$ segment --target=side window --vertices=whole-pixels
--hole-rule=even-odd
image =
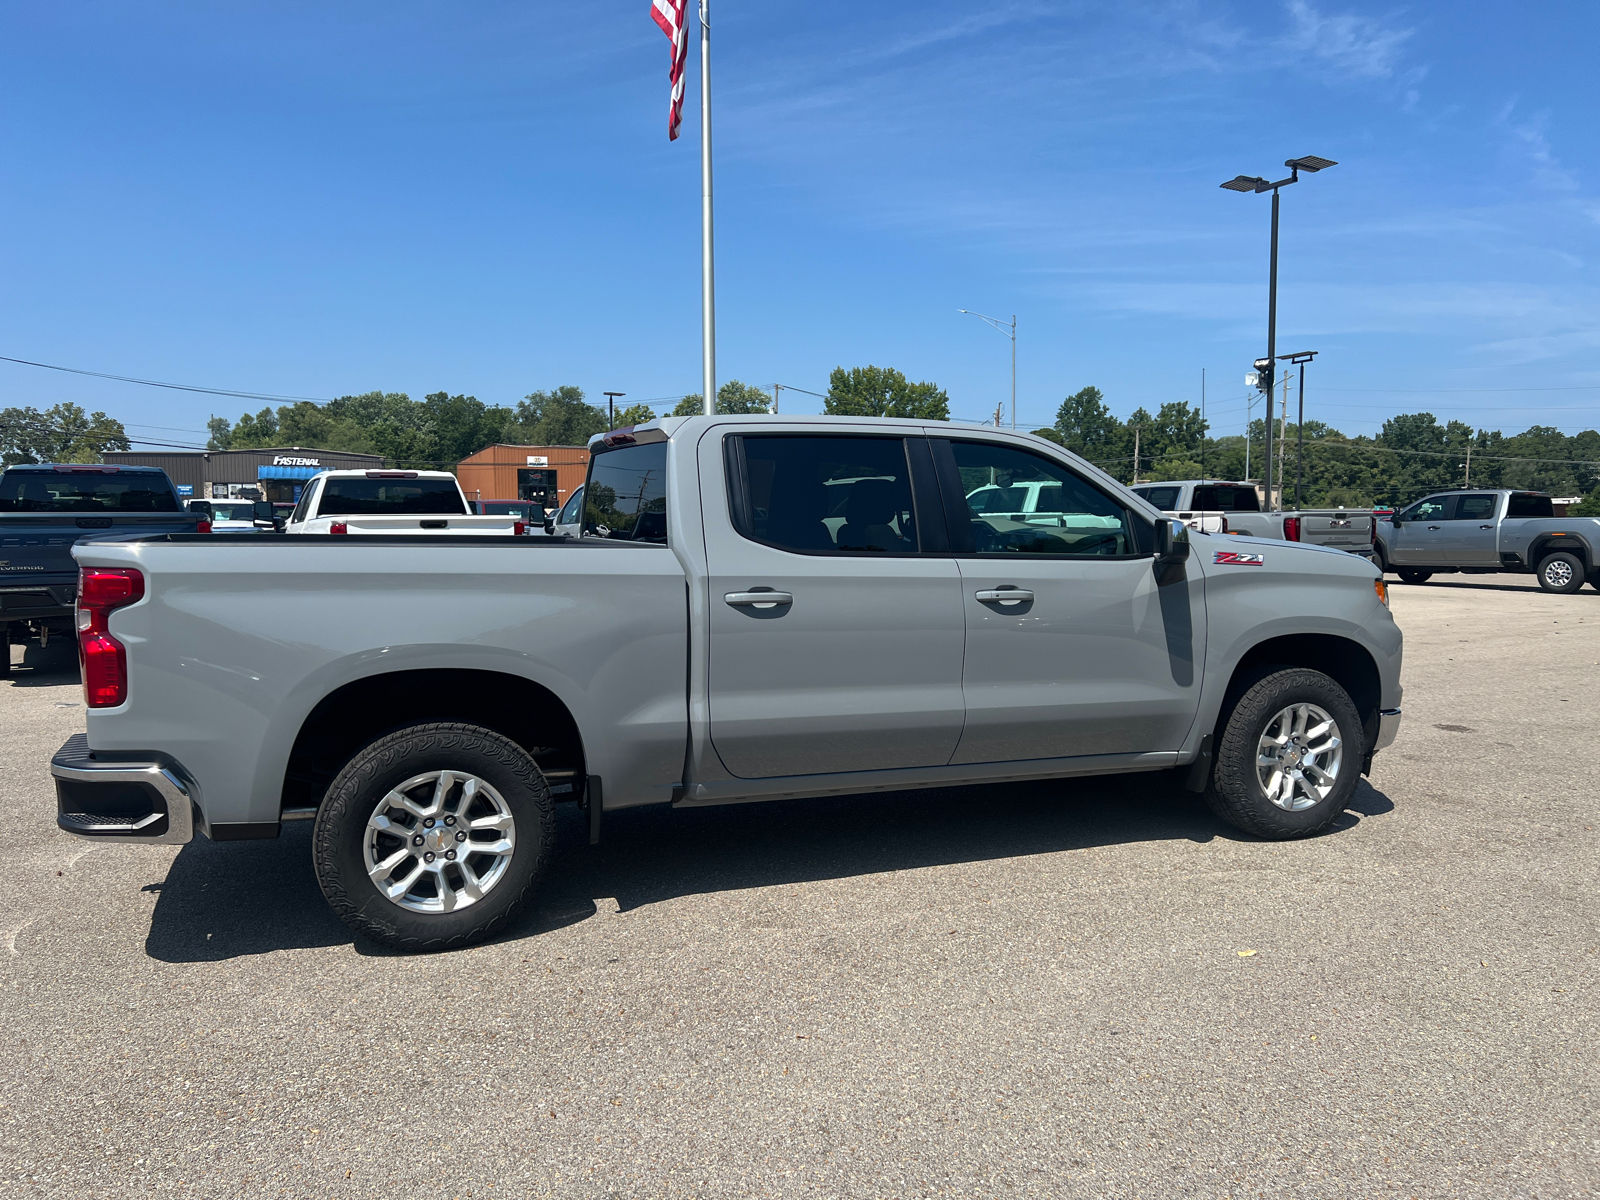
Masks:
[[[1069,468],[1028,451],[993,443],[956,441],[950,443],[967,503],[975,549],[979,555],[1122,556],[1140,553],[1130,513],[1123,506],[1073,473]],[[993,497],[1001,493],[1009,497],[1020,493],[1024,503],[996,502]]]
[[[748,435],[729,441],[736,528],[747,538],[793,552],[813,554],[912,554],[918,551],[914,504],[905,442],[902,438],[783,435]]]
[[[1195,488],[1192,504],[1193,509],[1199,511],[1250,512],[1259,511],[1259,500],[1254,488],[1219,485],[1209,485]]]
[[[1405,521],[1440,520],[1444,517],[1446,497],[1432,497],[1419,502],[1399,515]]]
[[[659,442],[620,448],[592,456],[584,494],[582,534],[586,535],[667,545],[666,494],[666,442]]]
[[[299,502],[294,509],[290,519],[290,523],[300,523],[306,520],[313,509],[315,495],[321,488],[322,480],[318,479],[313,481],[304,488]]]
[[[576,523],[581,506],[584,488],[580,485],[562,508],[556,519],[555,523],[565,525]]]
[[[1517,518],[1533,518],[1550,517],[1554,516],[1552,501],[1549,496],[1526,493],[1520,493],[1509,496],[1507,516]]]
[[[1484,495],[1463,495],[1457,498],[1457,505],[1453,519],[1487,521],[1494,517],[1497,497],[1492,494]]]
[[[1155,507],[1163,511],[1172,511],[1177,509],[1181,488],[1168,486],[1168,487],[1139,488],[1138,493]]]

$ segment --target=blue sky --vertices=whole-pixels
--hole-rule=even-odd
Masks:
[[[888,364],[948,388],[956,416],[980,420],[1010,393],[1006,339],[957,309],[1019,316],[1019,420],[1047,424],[1064,394],[1093,382],[1118,412],[1198,396],[1205,367],[1214,433],[1240,431],[1248,362],[1264,351],[1269,198],[1219,190],[1236,173],[1282,176],[1286,157],[1320,154],[1341,165],[1284,190],[1279,349],[1320,351],[1307,381],[1308,412],[1348,432],[1371,432],[1386,414],[1424,409],[1508,432],[1538,421],[1572,431],[1600,424],[1600,213],[1593,57],[1600,11],[1594,4],[1123,3],[715,3],[719,377],[823,391],[834,365]],[[466,392],[499,404],[564,382],[645,400],[699,390],[698,73],[694,48],[684,138],[666,141],[667,42],[650,21],[648,0],[623,3],[33,4],[0,2],[0,354],[146,378],[317,398],[370,389]],[[0,405],[77,402],[121,416],[140,437],[188,441],[213,411],[235,417],[246,403],[0,365]],[[814,411],[821,401],[786,392],[785,408]]]

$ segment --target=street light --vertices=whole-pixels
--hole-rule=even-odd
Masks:
[[[607,391],[603,393],[608,399],[609,425],[610,429],[615,429],[615,399],[624,397],[627,393]]]
[[[1256,360],[1259,387],[1269,398],[1266,427],[1267,497],[1269,510],[1272,505],[1271,407],[1270,400],[1274,384],[1273,369],[1276,356],[1275,343],[1279,211],[1279,188],[1297,182],[1300,171],[1315,173],[1338,164],[1334,161],[1316,156],[1305,156],[1284,161],[1291,170],[1291,177],[1271,182],[1263,178],[1241,175],[1219,185],[1223,189],[1238,192],[1261,193],[1270,191],[1272,195],[1269,288],[1268,343],[1266,359]]]
[[[1016,333],[1017,319],[1014,314],[1009,324],[998,319],[971,310],[959,309],[960,313],[976,316],[1011,340],[1012,351],[1011,424],[1013,429],[1017,428],[1016,411]]]
[[[1304,387],[1305,365],[1314,359],[1318,352],[1312,351],[1278,356],[1279,361],[1287,361],[1293,365],[1301,366],[1299,377],[1299,409],[1297,421],[1297,459],[1296,510],[1302,507],[1303,456],[1304,434],[1303,430],[1304,416]]]

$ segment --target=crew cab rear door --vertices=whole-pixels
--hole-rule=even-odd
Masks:
[[[959,571],[949,555],[926,438],[888,433],[843,434],[798,428],[796,432],[742,433],[704,439],[700,452],[709,582],[708,692],[711,742],[723,765],[738,778],[762,778],[946,765],[961,735],[964,622]]]
[[[1441,563],[1460,566],[1499,568],[1497,513],[1499,496],[1495,493],[1457,495],[1441,533]]]

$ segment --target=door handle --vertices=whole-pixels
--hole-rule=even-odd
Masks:
[[[1427,528],[1431,531],[1439,531],[1441,528],[1441,526],[1435,525],[1429,525]]]
[[[793,597],[791,593],[767,590],[761,591],[731,592],[724,595],[725,602],[731,606],[744,606],[760,608],[771,608],[783,605],[792,605]]]
[[[1484,524],[1479,526],[1479,530],[1491,530],[1495,527],[1491,524]]]
[[[975,598],[979,601],[1012,605],[1034,600],[1034,594],[1031,590],[1020,589],[1010,585],[1006,585],[995,589],[982,590],[975,593]]]

